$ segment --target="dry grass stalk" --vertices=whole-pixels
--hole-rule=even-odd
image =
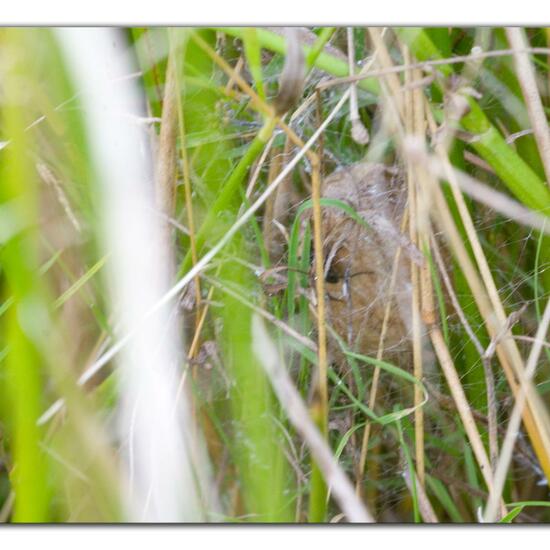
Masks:
[[[509,422],[495,474],[495,481],[493,489],[490,492],[485,514],[484,519],[488,522],[495,521],[498,504],[504,486],[511,461],[515,444],[519,431],[523,409],[526,403],[527,389],[525,383],[522,383],[520,390],[516,396],[514,407]],[[525,380],[531,380],[535,373],[538,360],[543,346],[542,345],[550,324],[550,301],[548,301],[536,335],[535,340],[530,353],[525,371]]]
[[[550,186],[550,132],[537,84],[535,72],[526,49],[528,45],[525,37],[524,30],[518,27],[508,27],[506,30],[506,35],[510,44],[514,51],[514,59],[518,78],[526,104],[530,120],[538,147],[540,156],[545,170],[547,185]]]
[[[386,72],[382,78],[385,83],[396,106],[400,120],[404,120],[405,111],[404,108],[404,100],[398,76],[394,72],[389,70],[394,66],[389,52],[383,39],[381,31],[377,28],[369,27],[368,31],[377,52],[377,64]]]
[[[430,502],[423,485],[418,476],[414,476],[415,488],[420,514],[424,523],[439,523],[437,516]],[[410,473],[408,469],[405,469],[404,475],[407,486],[412,495],[413,490]]]
[[[320,433],[308,414],[307,408],[284,366],[276,348],[269,336],[263,322],[258,316],[254,316],[252,323],[254,350],[268,377],[279,400],[289,419],[308,445],[333,495],[350,521],[363,523],[374,522],[374,518],[354,492],[352,484],[334,458],[325,440],[324,434]]]
[[[493,486],[493,482],[491,466],[484,447],[472,413],[451,356],[440,330],[436,325],[432,325],[430,332],[432,343],[448,384],[464,427],[470,441],[475,456],[486,484],[489,489]]]
[[[170,53],[167,66],[159,140],[155,170],[155,181],[156,203],[158,210],[168,217],[172,217],[175,209],[176,169],[177,154],[176,149],[176,140],[178,128],[179,116],[178,110],[179,98],[177,94],[176,73],[176,64],[174,55]]]
[[[444,373],[473,451],[485,481],[490,490],[493,485],[493,477],[491,467],[471,410],[467,400],[451,356],[439,328],[435,324],[430,327],[430,337],[440,364]],[[447,204],[439,186],[430,178],[426,178],[424,182],[428,187],[427,192],[431,192],[434,199],[433,213],[437,223],[445,233],[458,260],[471,286],[473,294],[479,298],[487,307],[486,299],[481,283],[465,249],[451,216]],[[504,507],[500,512],[505,513]]]
[[[432,251],[440,274],[442,278],[448,295],[455,311],[460,321],[482,360],[484,368],[487,388],[488,410],[488,428],[490,456],[490,461],[493,473],[495,471],[498,454],[498,441],[497,432],[498,428],[497,419],[497,411],[495,385],[494,376],[491,369],[490,362],[483,359],[485,352],[479,340],[472,329],[460,304],[450,280],[438,247],[435,237],[432,232],[431,237]]]
[[[188,157],[185,123],[181,98],[181,88],[180,86],[178,65],[176,61],[177,57],[177,51],[172,48],[170,54],[170,58],[174,60],[173,65],[172,74],[167,74],[167,83],[170,76],[174,79],[175,95],[177,106],[178,126],[180,139],[181,155],[184,187],[186,211],[188,224],[192,264],[195,265],[198,260],[198,255],[196,241],[196,231],[193,208],[189,156]],[[195,302],[197,309],[201,305],[201,293],[200,278],[197,276],[194,281],[195,297]],[[197,317],[195,323],[196,329],[200,325]]]
[[[492,487],[492,473],[489,461],[473,416],[451,356],[439,328],[435,323],[429,326],[431,341],[447,381],[473,451],[488,488]],[[422,180],[422,185],[426,187],[425,192],[433,197],[434,203],[433,212],[438,223],[442,225],[442,229],[452,235],[451,244],[455,246],[458,240],[460,248],[464,246],[459,237],[441,190],[427,173]]]
[[[543,233],[550,234],[550,225],[547,217],[528,208],[501,192],[499,192],[469,175],[453,167],[451,167],[455,175],[456,180],[462,191],[477,201],[502,214],[507,218],[525,226],[535,229]],[[430,171],[435,174],[441,179],[446,179],[446,170],[442,162],[434,156],[426,156],[425,162],[429,167]]]
[[[379,69],[364,71],[356,75],[329,79],[319,83],[317,87],[319,90],[323,90],[342,85],[355,83],[368,78],[377,78],[386,76],[389,74],[398,74],[409,70],[418,69],[431,72],[433,67],[444,65],[463,63],[476,61],[480,62],[485,59],[492,58],[505,57],[513,55],[514,50],[508,49],[503,50],[495,50],[486,52],[478,51],[471,54],[446,58],[392,66]],[[550,54],[550,48],[529,47],[525,49],[520,50],[520,53],[533,54]]]
[[[466,276],[479,309],[491,338],[496,338],[506,324],[506,315],[484,253],[478,238],[469,212],[466,206],[455,175],[446,152],[440,144],[436,144],[436,153],[442,163],[462,220],[474,253],[483,282],[481,282],[458,235],[450,214],[438,186],[432,188],[443,210],[435,209],[438,216],[444,216],[445,231],[449,238],[451,230],[455,234],[452,239],[455,254],[460,249],[459,263]],[[524,420],[531,440],[546,475],[550,475],[550,436],[549,432],[550,420],[543,404],[532,383],[528,382],[528,405],[524,412]],[[511,338],[503,338],[496,347],[496,352],[512,390],[515,396],[518,388],[518,380],[523,377],[524,365],[515,341]],[[434,134],[436,129],[434,120],[429,112],[430,131]]]
[[[410,265],[412,292],[411,310],[412,324],[413,372],[418,381],[423,379],[422,336],[423,329],[420,316],[421,298],[421,278],[420,269],[411,260]],[[408,134],[414,135],[423,140],[424,133],[423,95],[421,89],[417,88],[410,92],[410,82],[418,78],[418,71],[406,71],[405,76],[406,97],[405,112],[405,126]],[[427,224],[419,216],[422,205],[418,191],[420,187],[417,183],[418,178],[421,177],[421,169],[409,162],[407,168],[409,223],[409,237],[414,245],[419,247],[421,238],[419,228]],[[424,456],[424,417],[422,408],[418,407],[415,411],[415,451],[416,467],[420,484],[424,486],[425,475]],[[414,400],[415,406],[422,402],[423,397],[421,389],[415,386],[414,393]],[[408,50],[404,50],[405,58],[408,63],[410,56]],[[425,208],[422,213],[426,214]]]

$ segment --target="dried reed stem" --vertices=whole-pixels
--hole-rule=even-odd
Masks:
[[[546,116],[538,88],[537,84],[535,71],[529,59],[529,55],[526,51],[528,44],[525,35],[524,30],[518,27],[507,27],[506,34],[512,48],[518,78],[526,104],[529,116],[545,172],[547,185],[550,186],[550,132]]]
[[[404,100],[398,76],[392,71],[393,67],[393,62],[389,52],[379,29],[370,27],[368,30],[376,50],[378,58],[377,63],[385,72],[382,79],[386,84],[396,105],[400,120],[403,120],[405,115]]]
[[[278,398],[290,421],[306,442],[327,484],[341,508],[351,522],[374,522],[374,518],[354,492],[353,486],[333,456],[324,436],[312,421],[305,405],[298,391],[294,385],[279,355],[276,347],[270,338],[262,321],[258,316],[254,316],[252,322],[252,330],[254,346],[254,350],[268,377]]]
[[[519,432],[522,414],[522,411],[526,403],[527,391],[526,380],[531,380],[535,373],[537,362],[541,352],[544,338],[548,331],[550,323],[550,299],[547,304],[536,334],[534,343],[529,356],[525,372],[525,377],[522,381],[521,389],[516,396],[515,404],[509,421],[500,456],[498,462],[495,475],[494,485],[490,492],[485,514],[484,518],[487,523],[496,520],[498,503],[506,480],[506,476],[511,462],[515,442]]]
[[[455,174],[445,150],[439,143],[435,148],[444,168],[446,179],[448,180],[476,260],[483,283],[480,280],[459,237],[454,238],[454,250],[462,249],[460,263],[485,322],[491,338],[496,338],[506,324],[506,315],[486,258],[480,243],[468,209],[461,192]],[[524,411],[525,424],[536,453],[546,474],[550,477],[550,436],[549,432],[550,420],[547,412],[531,382],[528,382],[528,406]],[[518,382],[524,375],[524,364],[515,342],[511,337],[499,340],[496,351],[512,391],[516,395],[518,388]],[[427,113],[431,132],[433,135],[437,128],[430,112]],[[456,232],[445,202],[445,217],[449,216],[446,232],[449,237],[450,223]],[[438,202],[444,201],[440,189],[434,187],[435,195],[440,198]],[[440,216],[444,211],[436,209]]]

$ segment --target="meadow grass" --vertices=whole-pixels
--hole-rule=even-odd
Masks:
[[[133,153],[150,162],[151,212],[164,236],[162,258],[171,271],[158,309],[165,308],[177,344],[167,407],[141,403],[145,411],[167,412],[165,431],[182,443],[192,474],[187,481],[188,507],[154,516],[155,497],[140,499],[132,490],[143,463],[131,451],[142,429],[124,418],[133,369],[120,367],[141,323],[156,316],[156,305],[126,326],[110,281],[115,236],[105,223],[106,192],[86,111],[96,100],[90,90],[80,90],[63,41],[54,29],[6,29],[1,31],[0,164],[0,519],[5,522],[115,522],[145,517],[216,522],[478,522],[529,523],[549,521],[550,427],[548,408],[549,347],[546,324],[550,281],[548,149],[547,115],[550,109],[549,36],[545,29],[457,28],[301,28],[295,40],[268,28],[203,28],[104,30],[123,41],[131,58],[125,75],[141,94],[139,116],[122,104],[117,115],[134,122],[143,143]],[[332,284],[325,212],[335,212],[360,227],[368,239],[377,232],[376,223],[352,203],[323,196],[323,180],[334,171],[357,162],[380,162],[400,173],[407,198],[390,290],[398,283],[398,265],[405,265],[411,293],[409,350],[396,358],[383,340],[396,302],[388,291],[377,353],[366,353],[349,334],[339,334],[331,324]],[[460,174],[499,193],[483,201],[467,193]],[[172,494],[182,485],[164,485],[152,474],[149,495]],[[494,197],[536,218],[510,218]],[[170,433],[170,419],[181,404],[181,423]],[[148,350],[159,358],[169,335]],[[369,144],[357,139],[357,124],[370,134]],[[374,268],[376,258],[363,258],[365,272]],[[150,363],[154,379],[167,366]],[[290,93],[285,78],[295,69]],[[147,241],[134,248],[148,255]]]

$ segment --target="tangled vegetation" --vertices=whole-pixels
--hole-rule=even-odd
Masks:
[[[550,305],[550,130],[550,32],[534,28],[247,28],[3,29],[0,38],[0,522],[453,522],[539,523],[549,521],[550,437]]]

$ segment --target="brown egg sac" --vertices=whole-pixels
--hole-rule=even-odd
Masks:
[[[412,246],[400,232],[400,226],[406,202],[406,186],[402,175],[399,171],[380,164],[362,162],[336,171],[324,180],[322,197],[342,201],[354,209],[368,225],[368,228],[354,220],[339,207],[323,206],[322,211],[324,244],[325,286],[327,298],[327,320],[352,351],[374,356],[378,348],[386,307],[391,298],[391,311],[384,341],[384,358],[402,366],[409,358],[409,345],[411,299],[410,270],[409,265]],[[398,264],[394,288],[390,288],[395,254],[399,246],[403,247]],[[333,361],[340,361],[343,357],[335,339],[331,338],[330,350]]]

